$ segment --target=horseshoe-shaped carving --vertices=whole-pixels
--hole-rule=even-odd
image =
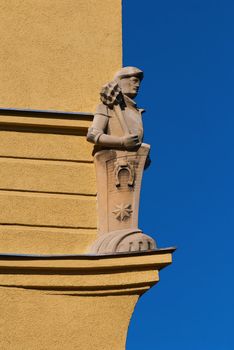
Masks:
[[[120,172],[123,170],[127,170],[129,175],[128,180],[128,186],[132,187],[134,186],[135,176],[135,172],[134,165],[127,161],[119,160],[117,160],[115,164],[115,170],[114,168],[115,176],[115,183],[116,187],[120,187],[121,186],[120,181]]]

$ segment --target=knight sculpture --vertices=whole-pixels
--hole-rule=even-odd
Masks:
[[[138,108],[134,100],[137,95],[143,76],[143,71],[134,67],[124,67],[115,74],[114,80],[103,87],[100,94],[101,102],[97,107],[92,124],[88,131],[87,140],[95,144],[94,151],[94,160],[96,171],[97,187],[98,233],[98,237],[91,247],[89,252],[93,254],[108,254],[147,251],[156,249],[156,243],[152,238],[142,232],[138,227],[138,217],[140,190],[143,170],[149,163],[148,157],[150,146],[143,143],[143,133],[142,114],[144,110]]]

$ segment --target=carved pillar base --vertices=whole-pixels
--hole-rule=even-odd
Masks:
[[[104,150],[96,153],[94,159],[96,171],[97,185],[98,195],[97,193],[98,215],[99,222],[98,225],[98,233],[99,237],[92,245],[88,251],[93,254],[111,254],[121,252],[130,252],[151,251],[156,249],[156,242],[149,236],[143,233],[138,227],[138,221],[139,201],[142,177],[143,172],[149,152],[150,148],[149,144],[142,144],[140,148],[136,151],[112,150]]]
[[[147,251],[151,251],[157,249],[156,243],[151,237],[145,234],[139,229],[134,230],[130,229],[125,229],[127,230],[114,231],[104,235],[100,236],[92,245],[89,249],[90,254],[104,254],[125,253]]]
[[[36,350],[48,350],[69,349],[96,350],[125,349],[126,338],[129,322],[138,298],[152,286],[159,281],[159,270],[171,263],[173,248],[156,250],[152,253],[111,256],[60,256],[55,257],[17,256],[0,256],[0,282],[1,314],[4,318],[4,331],[1,335],[0,344],[0,349],[15,350],[25,349]]]

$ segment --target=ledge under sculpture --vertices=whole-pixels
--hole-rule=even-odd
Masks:
[[[88,129],[87,140],[95,144],[94,151],[94,161],[96,170],[97,188],[98,222],[98,238],[90,248],[89,253],[96,254],[110,254],[124,252],[151,251],[156,249],[156,243],[152,238],[142,232],[138,227],[138,217],[139,203],[142,175],[144,170],[149,164],[149,155],[150,145],[142,143],[143,133],[142,114],[144,110],[138,108],[134,100],[137,95],[143,76],[143,71],[134,67],[124,67],[115,74],[114,80],[103,87],[100,94],[101,102],[97,107],[92,126]]]

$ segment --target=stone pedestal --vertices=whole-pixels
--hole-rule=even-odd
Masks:
[[[93,350],[124,350],[129,322],[138,298],[152,286],[159,281],[159,270],[171,263],[172,248],[168,248],[149,253],[139,254],[107,256],[56,256],[52,257],[0,255],[0,277],[1,315],[5,315],[2,319],[0,346],[1,350],[23,350],[28,349],[46,350],[72,349]]]
[[[147,157],[149,152],[150,146],[146,144],[144,144],[135,152],[130,152],[122,150],[106,150],[100,151],[95,154],[94,161],[96,168],[96,174],[98,193],[97,197],[98,203],[98,216],[99,220],[98,231],[98,236],[117,231],[125,231],[123,230],[135,231],[139,230],[138,225],[138,220],[139,202],[142,176]]]
[[[98,238],[92,245],[89,251],[94,254],[100,254],[107,253],[139,251],[152,250],[156,249],[156,243],[152,238],[142,233],[138,226],[138,217],[140,193],[142,177],[147,158],[150,150],[150,146],[143,143],[139,149],[134,151],[108,149],[100,151],[95,154],[94,161],[96,170],[97,188]]]

